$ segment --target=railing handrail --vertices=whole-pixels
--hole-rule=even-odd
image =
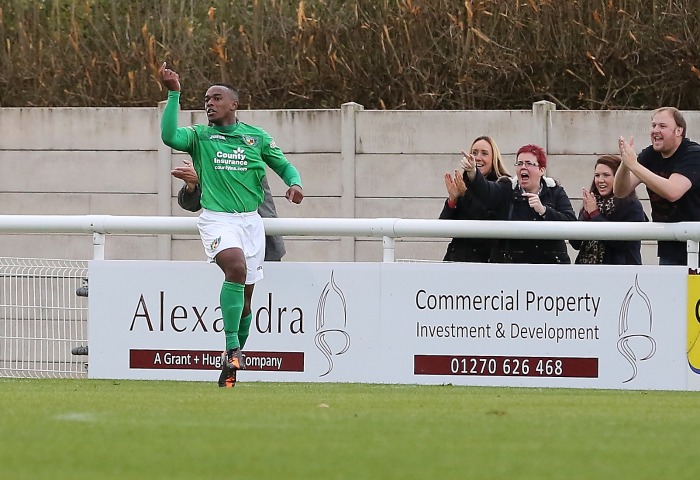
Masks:
[[[381,218],[264,218],[267,235],[311,236],[384,237],[385,261],[393,261],[393,242],[386,240],[405,237],[446,238],[456,237],[584,240],[588,239],[607,240],[648,240],[683,241],[688,242],[688,251],[695,254],[700,237],[700,222],[663,223],[645,222],[586,222],[566,221],[556,222],[460,220]],[[96,249],[101,246],[102,252],[96,251],[95,258],[101,258],[104,246],[104,234],[197,234],[196,217],[83,215],[0,215],[0,234],[37,233],[51,234],[72,233],[93,234]],[[697,265],[697,260],[689,257],[689,265]],[[392,254],[387,255],[386,250],[391,250]]]
[[[670,240],[677,241],[700,240],[700,222],[661,223],[645,222],[536,222],[383,218],[264,218],[266,233],[273,235],[322,236],[413,237],[444,238],[464,236],[471,238],[506,238],[582,240],[587,239],[610,240]],[[47,234],[66,233],[141,234],[197,234],[196,217],[137,216],[89,215],[0,215],[0,233],[43,233]]]

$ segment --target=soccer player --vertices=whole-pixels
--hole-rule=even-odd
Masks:
[[[220,294],[220,299],[226,342],[219,387],[235,387],[237,370],[244,368],[241,351],[247,340],[252,319],[251,302],[255,282],[263,278],[263,267],[265,236],[263,222],[257,210],[264,197],[261,183],[266,173],[266,165],[278,174],[289,188],[285,198],[298,205],[303,199],[300,175],[295,167],[291,165],[269,134],[260,128],[239,122],[236,116],[239,99],[238,92],[229,84],[212,84],[205,93],[204,103],[209,125],[200,124],[178,128],[177,123],[181,87],[178,74],[163,63],[159,70],[161,82],[168,89],[168,98],[161,122],[161,137],[164,143],[174,149],[189,153],[200,181],[202,210],[197,223],[203,245],[208,258],[220,267],[225,277]]]
[[[190,161],[184,161],[182,166],[176,167],[171,171],[171,175],[184,181],[184,184],[178,193],[178,202],[179,206],[188,211],[195,212],[201,210],[201,189],[199,185],[199,179]],[[265,254],[264,261],[281,261],[286,252],[283,237],[278,235],[265,235]],[[273,197],[266,177],[263,177],[261,183],[264,194],[264,199],[262,204],[258,208],[258,212],[262,218],[276,218],[278,217]]]

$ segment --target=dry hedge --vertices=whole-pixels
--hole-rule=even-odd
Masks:
[[[166,97],[156,77],[157,68],[164,59],[182,75],[184,108],[200,108],[205,87],[211,82],[228,81],[240,87],[243,108],[337,108],[344,102],[355,101],[370,109],[529,109],[536,100],[551,100],[561,109],[646,109],[666,105],[700,111],[700,58],[697,41],[700,36],[700,0],[346,0],[232,0],[228,1],[166,0],[138,3],[128,0],[5,0],[0,8],[0,106],[152,106]]]

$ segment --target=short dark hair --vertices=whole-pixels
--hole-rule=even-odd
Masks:
[[[682,138],[686,138],[686,133],[687,125],[685,120],[681,112],[677,108],[673,107],[661,107],[654,111],[652,118],[658,113],[665,112],[670,112],[676,124],[683,129]]]
[[[237,102],[240,101],[239,94],[236,88],[232,84],[228,83],[214,83],[209,86],[218,86],[223,87],[227,89],[231,92],[233,97]]]

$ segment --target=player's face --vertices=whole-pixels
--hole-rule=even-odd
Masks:
[[[599,194],[604,197],[611,195],[613,192],[612,190],[614,178],[614,173],[612,169],[608,166],[604,164],[598,164],[595,168],[594,178],[594,182]]]
[[[650,136],[653,149],[658,152],[664,157],[670,156],[676,151],[682,140],[683,128],[677,125],[671,112],[667,111],[662,111],[653,116],[651,132]]]
[[[488,141],[481,139],[473,144],[471,148],[471,154],[475,157],[476,161],[477,167],[484,176],[486,176],[491,172],[493,165],[493,153],[492,148]]]
[[[235,116],[235,112],[239,103],[234,99],[230,90],[225,87],[216,85],[209,88],[205,95],[205,110],[209,122],[216,125],[220,125],[225,123]]]

